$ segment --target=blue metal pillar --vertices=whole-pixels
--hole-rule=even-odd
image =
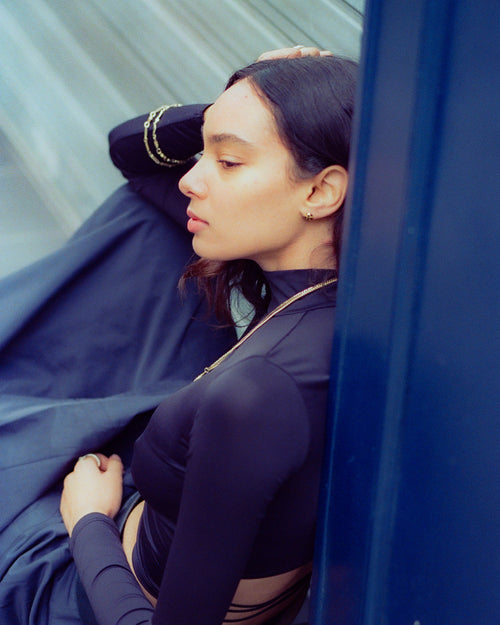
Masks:
[[[360,92],[354,151],[353,187],[344,249],[332,372],[332,409],[313,584],[311,625],[500,625],[500,91],[500,2],[496,0],[372,0],[367,6]]]

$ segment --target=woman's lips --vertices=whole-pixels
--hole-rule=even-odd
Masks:
[[[208,222],[205,221],[197,217],[192,210],[188,207],[187,214],[189,218],[187,225],[187,228],[190,233],[195,234],[201,230],[208,226]]]

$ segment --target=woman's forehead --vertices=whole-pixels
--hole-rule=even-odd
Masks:
[[[213,104],[205,111],[204,120],[204,135],[233,135],[252,144],[266,136],[270,139],[278,137],[275,123],[272,113],[247,79],[238,82],[222,93]]]

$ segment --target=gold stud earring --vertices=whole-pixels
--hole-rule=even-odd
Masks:
[[[312,221],[314,218],[311,212],[307,212],[304,216],[304,219],[307,221]]]

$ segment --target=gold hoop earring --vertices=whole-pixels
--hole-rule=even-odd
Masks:
[[[307,221],[312,221],[314,218],[311,212],[307,212],[304,216],[304,219]]]

